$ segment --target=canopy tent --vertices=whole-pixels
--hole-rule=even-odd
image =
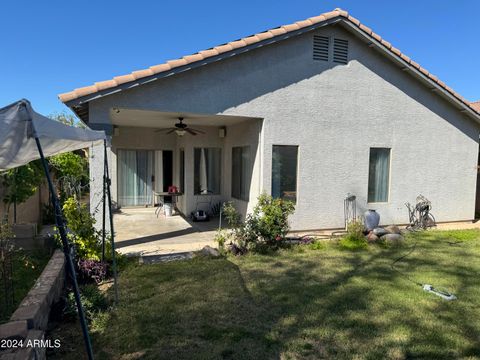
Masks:
[[[72,284],[85,342],[88,358],[93,360],[93,354],[85,316],[82,305],[71,254],[71,247],[66,235],[66,229],[60,204],[52,182],[45,157],[85,148],[103,141],[106,152],[106,135],[101,131],[94,131],[90,129],[81,129],[66,125],[36,113],[28,100],[23,99],[0,109],[0,171],[11,169],[41,158],[43,167],[48,183],[52,202],[55,212],[55,219],[62,242],[66,261],[66,266]],[[111,206],[110,183],[107,158],[104,160],[104,203],[106,194],[109,202],[111,239],[115,292],[115,298],[117,298],[115,252],[113,224]],[[105,249],[105,214],[104,212],[103,235],[102,249]]]
[[[103,142],[106,137],[104,132],[78,128],[66,125],[48,118],[34,111],[31,106],[28,100],[23,99],[0,109],[0,171],[24,165],[32,161],[40,158],[35,138],[39,138],[45,157],[88,147],[99,142]]]

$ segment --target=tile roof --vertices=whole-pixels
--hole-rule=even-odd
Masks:
[[[470,103],[470,106],[478,112],[480,113],[480,100]]]
[[[172,60],[124,75],[115,77],[109,80],[98,82],[89,86],[78,88],[72,91],[58,95],[59,99],[64,103],[105,90],[114,88],[120,85],[168,71],[186,65],[200,61],[240,48],[282,35],[332,19],[337,18],[347,21],[354,25],[360,30],[370,36],[377,41],[388,50],[402,59],[456,98],[479,114],[480,112],[479,102],[471,103],[435,76],[429,72],[381,37],[344,10],[337,8],[334,10],[323,14],[290,24],[285,25],[221,45],[178,59]]]

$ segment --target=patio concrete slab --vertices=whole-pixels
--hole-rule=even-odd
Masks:
[[[209,223],[198,224],[189,222],[179,215],[168,217],[161,215],[157,218],[154,208],[125,208],[118,213],[114,214],[114,222],[116,237],[116,249],[123,254],[132,255],[149,256],[169,254],[188,252],[200,250],[206,245],[215,246],[214,240],[215,228],[214,219]]]

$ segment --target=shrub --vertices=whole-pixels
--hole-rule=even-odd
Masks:
[[[74,245],[77,257],[83,259],[96,260],[100,260],[101,253],[100,234],[94,227],[95,221],[85,204],[80,204],[75,198],[71,197],[64,202],[63,211],[67,224],[69,230],[68,237],[71,242]]]
[[[61,198],[65,199],[72,196],[80,197],[83,184],[88,185],[88,164],[86,158],[71,152],[60,154],[49,158],[49,162],[55,171],[55,177],[60,191]]]
[[[349,223],[347,227],[347,235],[341,239],[339,243],[342,248],[350,250],[356,250],[363,249],[367,248],[368,244],[366,238],[364,234],[364,230],[365,230],[363,222],[361,219],[356,219]]]
[[[80,297],[83,307],[87,321],[91,322],[100,312],[105,310],[109,307],[109,303],[107,299],[104,294],[100,291],[96,285],[92,284],[82,286],[80,290]],[[67,295],[65,306],[64,315],[68,318],[75,319],[78,315],[74,293],[70,291]]]
[[[107,274],[107,264],[99,261],[93,260],[79,259],[77,263],[79,276],[79,280],[84,283],[93,282],[97,284],[104,280]]]
[[[309,244],[308,247],[309,249],[314,250],[324,250],[326,247],[325,243],[321,241],[317,240],[315,240],[315,241]]]
[[[102,256],[102,233],[95,228],[95,219],[90,212],[85,204],[80,204],[75,198],[71,197],[66,200],[63,205],[63,211],[69,232],[67,235],[69,240],[75,248],[75,255],[77,259],[99,261]],[[110,235],[105,238],[105,262],[112,263],[112,248]],[[115,252],[115,257],[119,268],[123,266],[127,261],[124,255]],[[57,242],[60,242],[60,238],[56,234]]]
[[[278,248],[284,239],[289,230],[288,216],[293,213],[295,207],[292,202],[279,199],[275,199],[267,195],[263,194],[259,196],[257,204],[252,213],[247,215],[243,224],[240,220],[240,216],[234,207],[233,203],[229,202],[224,205],[223,212],[231,229],[227,232],[219,232],[216,237],[220,247],[225,248],[225,244],[230,240],[227,247],[233,254],[237,255],[246,253],[248,251],[263,252]]]

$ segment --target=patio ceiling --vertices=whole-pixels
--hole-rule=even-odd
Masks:
[[[220,115],[199,114],[180,112],[170,112],[143,110],[124,108],[112,108],[110,112],[110,117],[113,125],[124,127],[138,127],[163,128],[172,126],[177,122],[179,117],[183,117],[186,124],[193,126],[226,126],[238,124],[243,122],[262,119],[257,118],[240,116]]]

